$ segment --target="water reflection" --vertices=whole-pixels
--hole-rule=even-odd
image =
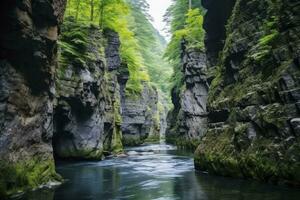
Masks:
[[[300,195],[299,190],[273,186],[246,181],[215,177],[195,172],[193,166],[193,161],[189,154],[181,151],[177,151],[174,147],[166,145],[148,145],[142,147],[132,148],[128,149],[130,157],[115,159],[111,159],[100,162],[68,163],[61,164],[57,169],[67,181],[66,183],[54,190],[41,190],[32,192],[21,198],[25,200],[108,200],[112,199],[141,200],[175,200],[179,199],[190,200],[217,200],[222,199],[229,200],[262,200],[299,199]]]

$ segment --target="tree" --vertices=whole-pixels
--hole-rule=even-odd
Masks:
[[[166,45],[166,41],[153,26],[150,22],[151,18],[148,13],[149,5],[145,0],[131,0],[131,7],[133,19],[129,24],[130,28],[134,33],[140,47],[141,47],[140,51],[144,62],[144,66],[148,72],[151,82],[165,93],[167,94],[169,90],[170,82],[169,80],[172,73],[172,69],[169,63],[164,60],[162,56]]]
[[[199,0],[189,0],[189,3],[185,0],[173,0],[173,4],[169,7],[165,16],[165,20],[169,23],[170,28],[170,32],[172,35],[171,40],[165,52],[165,56],[172,65],[174,72],[172,76],[172,83],[173,91],[179,94],[181,88],[183,84],[183,75],[181,69],[182,68],[180,54],[181,56],[181,47],[180,45],[183,38],[188,42],[189,47],[194,48],[203,48],[204,32],[202,28],[203,19],[202,14],[202,9],[201,4]],[[194,9],[190,9],[193,4]]]
[[[75,19],[77,22],[78,18],[79,12],[81,0],[77,0],[76,3],[76,10]]]
[[[94,0],[90,0],[90,21],[93,21],[94,19]]]
[[[148,13],[149,6],[146,0],[69,0],[67,7],[66,17],[71,16],[75,18],[76,23],[93,24],[99,27],[102,31],[107,28],[115,31],[119,33],[121,43],[120,50],[122,61],[127,64],[130,74],[130,78],[126,86],[129,93],[139,93],[142,89],[141,81],[149,81],[149,72],[152,81],[163,90],[166,91],[169,85],[163,83],[168,81],[167,80],[171,73],[168,63],[163,60],[161,56],[165,47],[165,42],[154,28],[150,22],[151,18]]]

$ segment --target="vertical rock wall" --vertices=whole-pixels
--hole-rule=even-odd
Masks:
[[[137,135],[138,144],[144,141],[147,137],[154,138],[159,138],[160,126],[160,115],[158,107],[158,94],[155,88],[146,83],[140,97],[133,99],[125,95],[126,83],[129,77],[128,71],[123,71],[119,51],[120,42],[117,33],[105,30],[104,35],[95,27],[75,24],[71,25],[74,21],[69,21],[60,29],[66,2],[62,0],[11,0],[3,0],[0,4],[0,19],[2,26],[0,33],[0,198],[23,190],[35,188],[50,181],[61,180],[60,176],[56,174],[53,155],[57,158],[68,159],[102,159],[104,155],[112,153],[119,153],[123,151],[122,138],[122,129],[125,133],[124,142],[126,143],[126,135]],[[61,53],[59,59],[59,67],[57,56],[58,48],[57,41],[60,31],[63,33],[60,42]]]
[[[3,0],[0,4],[0,18],[2,26],[0,33],[0,148],[0,197],[19,190],[23,190],[28,187],[31,188],[59,178],[55,173],[51,142],[53,131],[53,123],[52,119],[53,111],[54,89],[54,70],[57,64],[56,58],[57,52],[57,44],[59,25],[61,22],[66,2],[63,0],[54,0],[50,1],[40,0],[36,1],[18,0],[13,1],[7,0]]]
[[[122,110],[121,103],[122,87],[119,81],[119,76],[123,73],[119,71],[122,68],[119,49],[120,45],[119,37],[117,33],[109,30],[105,30],[105,36],[107,40],[107,44],[105,50],[105,54],[108,72],[108,80],[107,78],[108,85],[107,90],[108,88],[109,94],[106,100],[105,118],[104,131],[105,131],[104,150],[105,152],[109,152],[118,153],[123,152],[123,145],[121,141],[122,137],[121,125],[122,121],[121,110]]]
[[[300,170],[299,109],[300,64],[299,60],[300,44],[299,30],[300,24],[300,2],[291,0],[278,0],[274,1],[262,0],[236,0],[231,16],[227,23],[227,29],[224,48],[221,52],[209,93],[208,102],[209,122],[207,131],[202,139],[195,156],[195,164],[198,169],[221,175],[249,178],[270,182],[299,185],[300,181],[299,168]],[[208,13],[206,21],[210,21],[212,13],[219,13],[218,7],[208,7]],[[212,23],[206,26],[216,26]],[[213,3],[218,1],[205,1]]]
[[[166,138],[167,142],[174,143],[179,146],[187,148],[195,149],[197,146],[201,137],[206,130],[207,118],[207,113],[206,108],[208,88],[207,77],[207,73],[206,56],[204,52],[198,50],[192,49],[186,49],[185,43],[183,43],[182,48],[182,72],[184,75],[184,83],[178,97],[175,91],[172,92],[172,100],[174,105],[174,109],[169,113],[168,120],[168,129],[166,133]]]
[[[150,86],[148,82],[143,82],[143,90],[139,96],[130,96],[125,94],[124,91],[122,98],[124,99],[122,107],[122,124],[121,129],[122,127],[123,138],[122,140],[124,145],[130,145],[128,146],[137,145],[143,143],[148,137],[152,140],[154,139],[159,140],[160,122],[159,123],[158,100],[158,95],[157,91],[155,87]]]
[[[120,124],[120,91],[117,79],[117,70],[120,66],[120,61],[119,50],[120,42],[117,34],[111,31],[105,31],[105,38],[99,29],[94,27],[82,27],[78,24],[70,22],[72,24],[66,24],[64,28],[66,34],[74,29],[79,28],[86,34],[86,51],[81,53],[90,57],[83,57],[84,62],[73,62],[73,59],[62,53],[67,61],[66,65],[58,67],[56,80],[57,90],[57,103],[54,117],[56,128],[53,143],[56,156],[60,158],[91,159],[101,159],[104,153],[114,152],[116,153],[122,151]],[[69,42],[68,38],[62,36],[62,41]]]

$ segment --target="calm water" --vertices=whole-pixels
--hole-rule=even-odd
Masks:
[[[255,182],[216,177],[194,171],[192,156],[181,151],[177,151],[173,146],[156,144],[158,145],[147,145],[140,147],[127,149],[129,156],[125,158],[111,159],[99,162],[95,162],[65,163],[58,166],[57,171],[68,181],[54,190],[47,190],[45,189],[33,192],[20,199],[27,200],[108,200],[112,199],[129,200],[176,200],[178,199],[191,200],[277,200],[282,199],[287,200],[300,199],[300,190],[293,189],[262,184]]]

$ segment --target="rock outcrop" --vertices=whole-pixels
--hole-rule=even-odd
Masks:
[[[61,58],[62,64],[57,70],[56,87],[57,103],[54,116],[55,124],[55,129],[53,143],[55,154],[58,158],[71,159],[101,159],[104,153],[114,152],[116,153],[122,151],[120,124],[120,91],[117,79],[117,70],[121,65],[119,51],[120,42],[117,34],[111,31],[106,31],[104,36],[99,29],[92,26],[79,25],[71,20],[63,25],[62,48],[69,48],[67,45],[71,46],[74,52],[78,51],[80,53],[69,54],[66,49],[62,49]],[[71,42],[81,40],[80,45]],[[81,38],[79,32],[85,37]],[[75,35],[72,36],[73,30]]]
[[[275,1],[261,0],[232,0],[234,7],[230,18],[227,22],[227,29],[224,48],[221,50],[218,64],[214,72],[214,79],[211,83],[208,100],[208,129],[195,153],[195,164],[198,169],[221,175],[249,178],[276,183],[284,183],[300,186],[300,157],[299,122],[300,115],[299,110],[300,90],[300,39],[299,35],[300,25],[300,2],[292,0],[279,0]],[[213,27],[214,13],[220,13],[223,8],[209,6],[205,21],[207,22],[206,27]],[[207,0],[205,5],[220,1]],[[209,30],[206,38],[211,38]],[[217,43],[221,41],[211,41],[209,43]]]
[[[123,137],[122,141],[124,145],[132,146],[137,145],[142,143],[149,137],[150,140],[159,140],[160,124],[159,118],[158,103],[158,93],[155,87],[150,86],[148,82],[143,82],[143,89],[140,95],[130,96],[124,92],[122,98],[123,99],[122,106],[122,124],[121,126]]]
[[[207,114],[206,107],[208,90],[206,57],[205,53],[199,50],[193,49],[187,49],[184,40],[182,43],[182,72],[184,75],[184,84],[179,92],[174,89],[172,91],[172,101],[174,105],[174,109],[169,113],[168,120],[168,129],[166,133],[166,138],[167,142],[176,144],[177,146],[185,148],[195,149],[199,143],[199,140],[206,130],[207,118]]]
[[[56,0],[48,1],[42,0],[36,1],[16,0],[18,1],[3,0],[0,4],[0,18],[2,26],[0,33],[0,161],[0,198],[11,193],[29,188],[33,188],[59,178],[55,171],[52,146],[51,142],[53,131],[52,119],[53,111],[54,89],[54,70],[57,64],[56,56],[57,54],[57,44],[59,25],[61,23],[66,2],[65,0]]]
[[[167,120],[167,116],[169,109],[167,103],[167,99],[166,99],[161,95],[159,95],[158,98],[158,103],[159,121],[159,135],[155,136],[160,138],[158,139],[161,141],[165,141],[166,137],[166,133],[168,125]]]
[[[109,30],[101,31],[92,25],[88,26],[69,17],[61,27],[66,1],[62,0],[37,0],[33,1],[25,0],[3,0],[0,4],[0,19],[2,26],[0,33],[0,198],[6,197],[11,194],[38,187],[51,181],[58,181],[62,179],[55,171],[54,157],[60,159],[101,159],[107,154],[123,152],[122,137],[122,131],[124,131],[123,143],[140,144],[146,139],[159,138],[160,128],[160,121],[165,128],[164,116],[158,105],[158,93],[155,87],[150,86],[150,82],[144,82],[141,94],[133,98],[126,94],[126,82],[130,78],[126,64],[121,63],[119,48],[120,44],[118,34]],[[56,45],[59,37],[59,45]]]

